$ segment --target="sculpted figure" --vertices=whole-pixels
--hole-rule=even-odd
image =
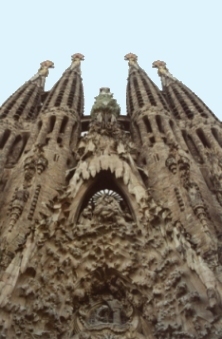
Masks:
[[[98,221],[103,222],[107,221],[111,222],[115,222],[119,225],[121,225],[125,226],[126,222],[123,216],[123,213],[116,199],[112,197],[107,195],[108,196],[103,196],[98,199],[94,210],[94,216]]]

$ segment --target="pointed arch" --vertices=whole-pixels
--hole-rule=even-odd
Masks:
[[[135,203],[129,193],[127,186],[125,186],[122,179],[120,178],[117,179],[114,174],[112,174],[110,170],[102,170],[93,178],[91,178],[85,183],[80,188],[79,192],[75,200],[77,200],[78,204],[74,218],[74,223],[76,223],[83,209],[86,207],[89,202],[97,193],[101,193],[103,191],[109,194],[113,191],[113,195],[119,196],[121,201],[120,203],[121,207],[126,208],[136,222],[136,218],[135,207],[136,209]]]

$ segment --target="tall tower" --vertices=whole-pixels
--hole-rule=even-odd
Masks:
[[[81,53],[73,54],[71,65],[49,92],[44,92],[44,81],[53,62],[42,63],[39,72],[8,99],[1,109],[0,144],[1,148],[0,245],[0,338],[15,339],[98,339],[166,339],[222,339],[222,279],[221,206],[222,202],[221,123],[193,92],[170,74],[164,62],[154,62],[162,81],[163,89],[158,88],[139,65],[135,54],[129,53],[125,57],[129,64],[129,74],[127,82],[127,116],[120,116],[120,108],[108,87],[102,87],[88,116],[83,115],[84,99],[80,65],[84,58]]]

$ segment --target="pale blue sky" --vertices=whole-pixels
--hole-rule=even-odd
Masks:
[[[33,1],[23,0],[1,1],[1,18],[0,22],[1,46],[0,72],[1,78],[0,104],[38,70],[40,62],[50,58],[55,64],[55,69],[51,70],[46,83],[46,90],[50,89],[59,78],[64,70],[70,65],[70,56],[78,51],[86,56],[82,66],[82,75],[84,83],[85,99],[85,114],[89,114],[92,105],[100,87],[105,86],[110,87],[121,108],[121,113],[125,115],[125,93],[128,70],[127,64],[123,59],[125,54],[132,52],[138,55],[140,67],[144,68],[153,81],[160,87],[160,82],[155,69],[152,69],[152,62],[158,59],[166,61],[169,69],[173,75],[182,81],[201,97],[220,119],[222,119],[221,86],[222,68],[220,64],[222,59],[221,37],[222,33],[222,0],[188,0],[184,1],[174,0],[160,0],[156,1],[144,0],[109,0],[78,0],[44,0]]]

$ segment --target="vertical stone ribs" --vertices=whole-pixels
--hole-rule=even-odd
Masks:
[[[41,62],[41,66],[36,75],[35,75],[15,92],[1,107],[0,112],[0,118],[11,118],[15,120],[19,120],[24,119],[24,120],[31,119],[35,118],[38,113],[39,107],[40,109],[41,95],[43,94],[44,88],[45,79],[48,75],[48,69],[54,67],[54,64],[50,61]]]
[[[84,60],[84,56],[78,53],[72,56],[72,63],[70,67],[66,70],[58,82],[54,86],[51,90],[43,106],[42,111],[46,112],[50,110],[61,108],[60,109],[70,110],[81,117],[83,113],[83,100],[84,100],[80,67],[80,61]]]
[[[142,108],[148,109],[151,107],[156,107],[158,106],[160,110],[168,110],[168,107],[166,103],[164,98],[157,87],[147,75],[144,70],[141,69],[137,62],[137,55],[130,53],[125,56],[125,60],[127,60],[129,64],[129,73],[127,89],[127,111],[129,115],[133,116],[135,112],[139,113]]]
[[[163,84],[163,93],[159,90],[137,63],[137,57],[130,52],[125,58],[129,64],[129,75],[127,87],[127,103],[128,117],[120,116],[120,108],[108,87],[101,87],[91,110],[90,116],[82,118],[84,101],[80,64],[84,57],[79,53],[72,55],[72,63],[49,92],[44,92],[44,82],[52,63],[48,61],[42,63],[38,73],[26,83],[2,106],[0,130],[0,209],[0,338],[17,339],[99,339],[222,339],[222,254],[221,206],[222,202],[222,138],[221,127],[201,101],[186,87],[171,75],[163,62],[155,62]]]
[[[208,119],[215,121],[219,121],[213,113],[205,104],[200,98],[181,82],[174,78],[172,74],[168,70],[164,61],[156,60],[158,61],[153,62],[152,66],[158,69],[158,75],[160,76],[162,84],[165,97],[171,108],[176,118],[184,118],[193,119],[198,114],[201,118]]]

